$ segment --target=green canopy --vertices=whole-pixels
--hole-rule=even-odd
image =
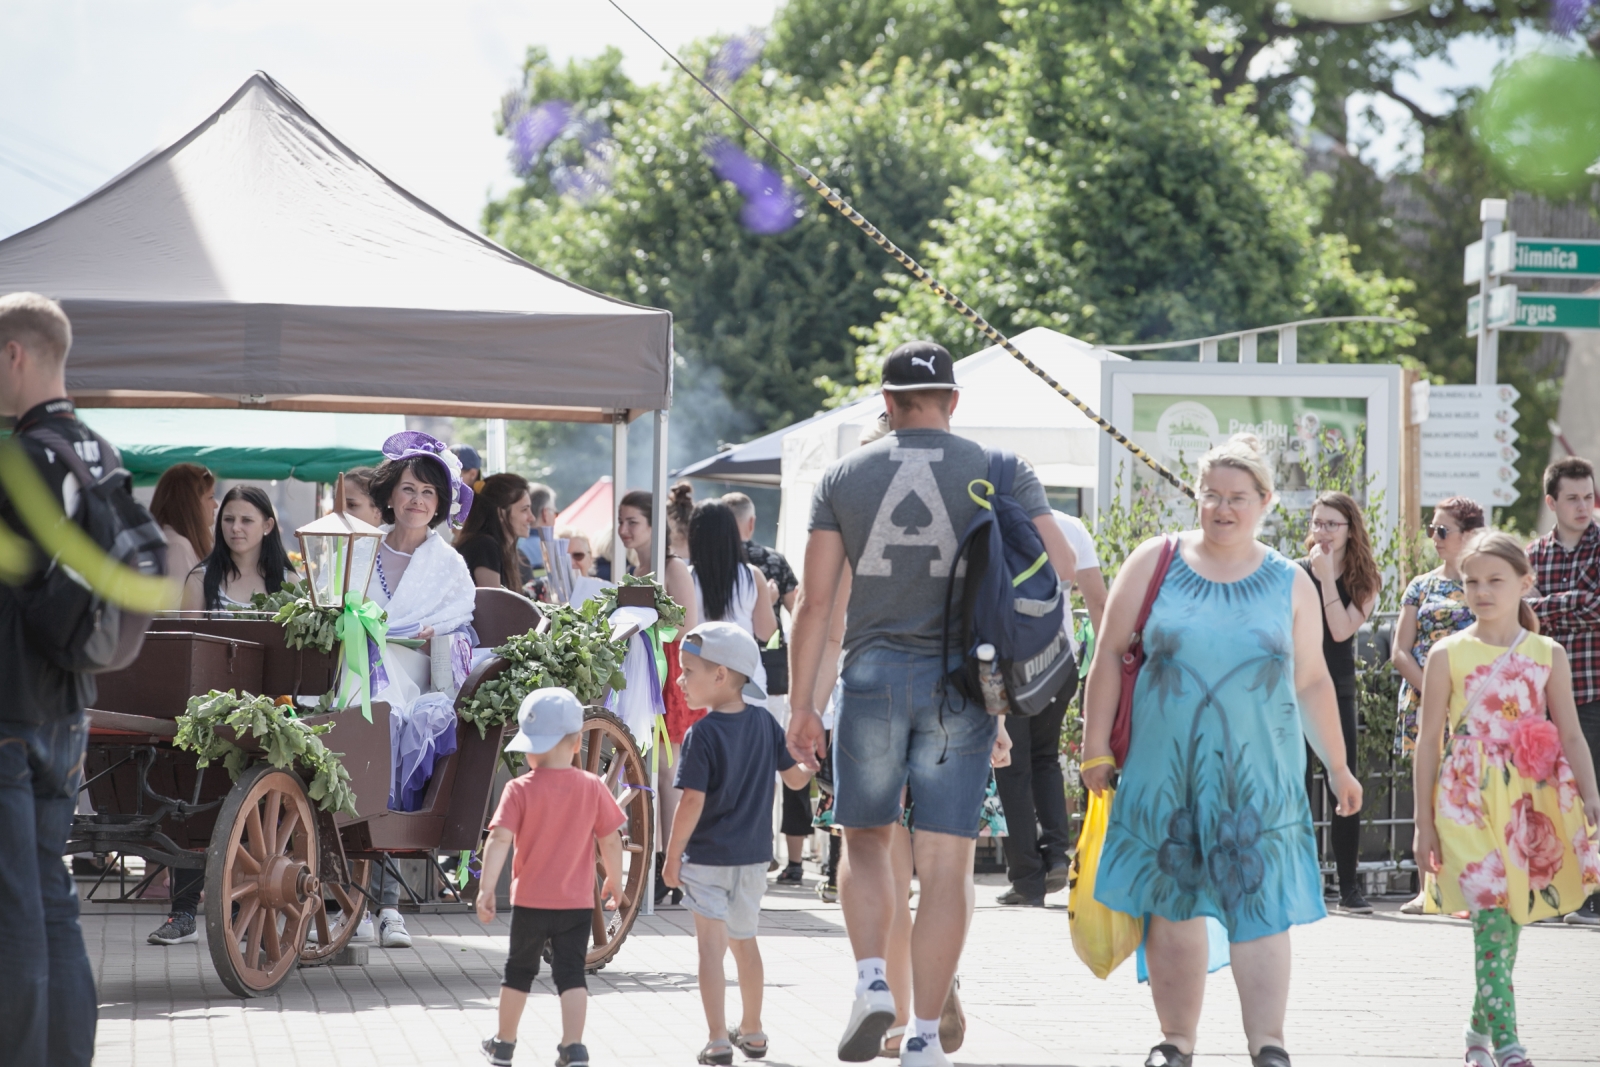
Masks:
[[[153,485],[168,467],[185,462],[203,465],[221,479],[281,480],[290,478],[308,482],[332,482],[341,471],[382,463],[381,443],[389,436],[405,429],[404,415],[197,409],[91,408],[79,410],[80,418],[119,449],[125,466],[134,476],[136,485]]]

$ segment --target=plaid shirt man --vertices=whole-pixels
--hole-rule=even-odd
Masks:
[[[1527,599],[1539,618],[1541,632],[1564,645],[1572,668],[1575,703],[1582,705],[1600,700],[1600,525],[1590,522],[1574,549],[1568,550],[1559,540],[1554,529],[1527,547],[1534,571],[1537,595]]]

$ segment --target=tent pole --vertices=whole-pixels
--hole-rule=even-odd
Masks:
[[[652,489],[657,513],[664,517],[668,491],[668,410],[660,409],[654,412],[654,427]],[[664,582],[664,570],[667,549],[669,545],[669,536],[653,538],[651,567],[659,580]],[[665,523],[661,529],[667,530]]]
[[[618,511],[622,498],[626,494],[627,473],[628,433],[627,412],[620,411],[613,414],[613,456],[612,471],[613,505],[612,511],[613,525],[612,570],[613,581],[620,582],[621,577],[627,573],[627,551],[621,539]],[[659,523],[662,517],[658,514],[654,517]]]
[[[505,419],[487,419],[486,424],[486,450],[487,454],[484,458],[487,467],[483,472],[484,476],[506,472],[507,468],[507,425]]]

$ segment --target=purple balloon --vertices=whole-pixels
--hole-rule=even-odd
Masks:
[[[1553,0],[1550,21],[1552,30],[1565,37],[1576,30],[1590,7],[1592,0]]]
[[[727,139],[717,137],[707,142],[704,151],[717,177],[733,184],[745,200],[740,219],[747,229],[759,234],[775,234],[789,229],[798,221],[800,202],[785,184],[778,172],[749,156]]]
[[[764,36],[759,30],[748,34],[730,39],[717,52],[709,63],[707,71],[708,78],[715,83],[724,86],[733,84],[759,59],[764,47]]]
[[[511,124],[512,158],[515,170],[520,174],[526,174],[545,150],[564,130],[571,118],[572,108],[568,102],[561,100],[548,100],[533,108],[520,111]]]

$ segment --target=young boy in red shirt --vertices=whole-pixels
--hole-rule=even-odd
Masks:
[[[583,720],[583,707],[567,689],[551,687],[530,692],[519,708],[519,734],[506,746],[508,751],[529,753],[531,770],[507,784],[491,824],[477,900],[477,916],[485,925],[495,920],[495,887],[513,842],[510,948],[500,997],[498,1033],[484,1040],[481,1049],[494,1067],[510,1067],[518,1026],[546,942],[552,946],[552,972],[561,1002],[562,1032],[556,1067],[587,1067],[590,1061],[582,1039],[587,1007],[586,956],[593,910],[594,851],[598,842],[605,875],[601,897],[619,907],[622,847],[619,831],[627,818],[598,776],[573,766]]]
[[[675,783],[683,790],[665,852],[663,882],[684,889],[683,905],[694,914],[699,952],[699,985],[710,1038],[697,1057],[700,1064],[731,1065],[735,1046],[752,1060],[766,1056],[769,1042],[761,1027],[763,965],[755,939],[771,850],[771,812],[775,773],[792,789],[802,789],[812,777],[788,752],[783,730],[772,716],[746,701],[765,702],[767,694],[752,678],[760,668],[760,653],[752,635],[733,623],[709,621],[694,628],[682,639],[680,683],[691,709],[710,709],[686,734]],[[728,1029],[726,1019],[724,957],[732,948],[743,1009],[739,1028]]]

